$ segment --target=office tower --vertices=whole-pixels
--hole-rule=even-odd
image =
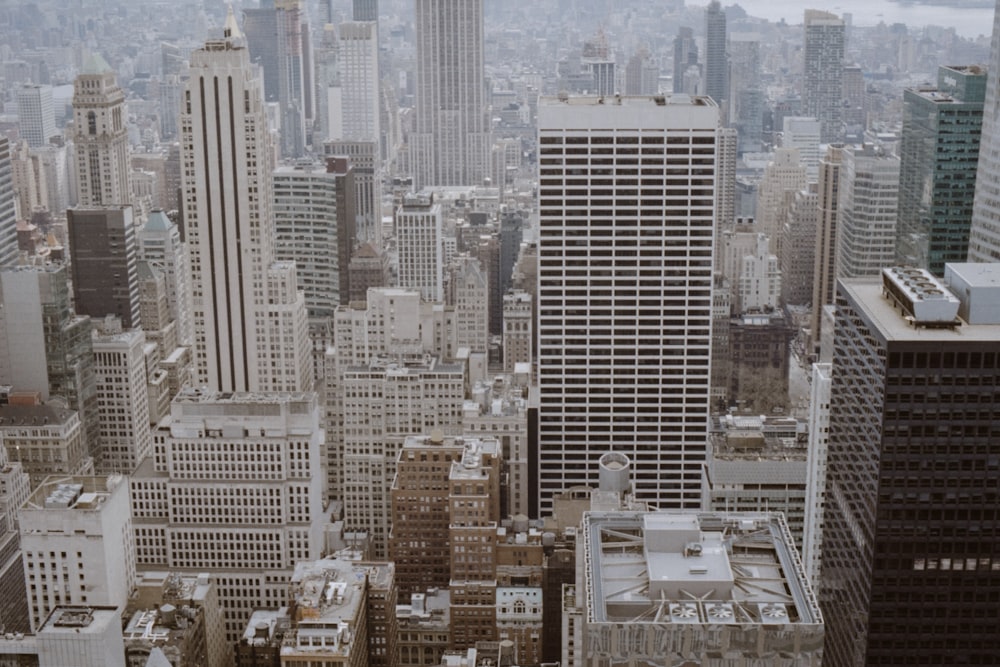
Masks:
[[[812,372],[808,425],[807,491],[804,536],[801,551],[804,571],[812,586],[818,591],[821,579],[822,546],[825,504],[830,411],[830,390],[832,382],[832,368],[830,363],[813,363]]]
[[[862,68],[858,65],[854,64],[844,66],[843,75],[843,93],[844,101],[843,120],[847,137],[851,141],[859,141],[860,137],[867,128],[866,95],[866,84]]]
[[[899,157],[886,154],[881,146],[865,144],[844,149],[840,181],[837,234],[837,278],[849,278],[878,275],[882,268],[894,264],[900,166]]]
[[[463,407],[463,431],[468,434],[496,438],[500,445],[507,478],[506,488],[502,494],[501,514],[505,517],[526,516],[529,509],[530,490],[529,479],[532,473],[529,465],[528,408],[528,396],[531,380],[530,373],[522,369],[518,372],[498,375],[488,380],[480,380],[474,383],[471,389],[471,398],[466,400]]]
[[[309,28],[301,0],[275,0],[261,4],[261,8],[244,10],[244,29],[251,60],[262,67],[264,91],[267,102],[278,102],[282,155],[296,157],[305,153],[307,122],[313,115],[310,105],[312,99],[312,53],[308,46]]]
[[[762,62],[760,52],[760,33],[731,33],[728,37],[728,44],[730,64],[729,89],[726,97],[729,101],[728,122],[739,130],[740,153],[758,151],[762,148],[764,106],[764,90],[761,79]]]
[[[317,474],[323,437],[315,393],[231,393],[187,388],[172,402],[170,419],[163,421],[154,433],[154,454],[131,478],[138,564],[143,570],[182,569],[213,574],[220,581],[219,600],[225,615],[227,641],[238,641],[252,608],[284,604],[287,586],[296,562],[319,557],[325,518],[321,507],[323,479]]]
[[[191,346],[194,342],[194,328],[191,298],[191,261],[188,245],[181,240],[179,227],[161,210],[152,210],[148,216],[145,225],[136,232],[139,259],[149,264],[164,275],[166,286],[166,296],[171,316],[176,325],[178,343],[183,346]]]
[[[138,266],[138,273],[140,297],[140,324],[148,342],[157,345],[156,356],[162,357],[171,352],[177,347],[177,334],[176,325],[170,311],[167,296],[166,278],[163,272],[146,261],[139,261]]]
[[[351,258],[348,269],[349,277],[349,303],[366,301],[369,288],[388,287],[390,279],[390,269],[387,255],[381,252],[369,243],[364,243],[357,248]]]
[[[338,60],[340,79],[340,133],[332,135],[330,139],[345,139],[359,141],[373,141],[377,145],[381,134],[379,113],[380,93],[378,36],[376,24],[372,22],[345,22],[338,25]]]
[[[823,305],[834,303],[835,291],[838,215],[841,165],[844,151],[842,145],[830,145],[820,163],[818,173],[818,214],[815,249],[815,265],[813,277],[813,290],[810,328],[813,345],[817,351],[821,335]]]
[[[100,55],[94,54],[88,58],[74,83],[73,110],[74,117],[75,177],[78,207],[120,206],[132,204],[131,165],[129,159],[129,144],[126,123],[125,95],[116,82],[115,73]]]
[[[110,606],[122,612],[134,587],[136,574],[136,552],[130,511],[129,488],[121,475],[105,477],[51,477],[35,490],[19,512],[21,547],[33,630],[39,630],[52,610],[63,605]]]
[[[777,148],[773,154],[773,158],[766,167],[758,189],[758,200],[756,208],[756,226],[770,239],[772,247],[776,252],[780,252],[780,233],[785,223],[789,209],[795,194],[805,188],[807,183],[806,169],[800,161],[798,150],[794,148]]]
[[[828,623],[824,665],[985,664],[993,663],[1000,627],[992,620],[998,594],[996,546],[1000,529],[996,509],[996,443],[999,405],[992,396],[999,385],[1000,321],[996,313],[996,264],[949,264],[942,282],[923,269],[884,269],[881,279],[839,281],[830,406],[827,472],[822,548],[821,604]],[[961,616],[962,623],[941,622]]]
[[[704,93],[713,99],[721,109],[728,100],[728,80],[729,68],[726,33],[726,17],[718,0],[712,0],[708,5],[706,11],[706,33]]]
[[[391,530],[388,553],[395,565],[400,598],[409,601],[415,594],[419,595],[432,588],[447,588],[451,577],[451,559],[448,528],[450,519],[449,495],[451,491],[449,476],[453,462],[461,461],[465,448],[464,439],[434,435],[409,435],[398,452],[395,475],[391,489]]]
[[[197,384],[227,391],[310,390],[312,377],[304,299],[297,290],[294,264],[274,263],[273,156],[260,79],[235,28],[227,28],[225,39],[209,41],[191,54],[191,76],[187,84],[181,118],[181,151],[185,233],[191,254]]]
[[[70,410],[78,412],[84,431],[84,445],[88,454],[99,461],[100,445],[97,397],[90,318],[73,313],[65,267],[52,264],[44,266],[26,266],[0,271],[0,291],[4,308],[0,312],[0,374],[20,391],[38,392],[45,403],[54,397],[63,397]]]
[[[353,171],[347,158],[326,158],[325,165],[298,163],[294,166],[279,166],[274,173],[275,258],[295,263],[299,280],[305,296],[306,307],[310,317],[331,317],[336,307],[349,301],[349,258],[354,247],[355,191]]]
[[[353,0],[352,17],[354,21],[359,21],[374,22],[378,21],[378,0]]]
[[[1000,118],[996,110],[1000,97],[996,80],[991,76],[987,81],[981,132],[981,139],[972,222],[970,227],[968,260],[972,262],[996,262],[1000,257],[1000,191],[996,185],[1000,180]],[[1000,72],[1000,12],[995,12],[990,58],[987,71]]]
[[[447,435],[461,434],[466,371],[461,363],[441,363],[436,357],[421,357],[413,360],[382,358],[365,365],[347,368],[340,375],[344,431],[340,465],[343,477],[343,493],[339,497],[343,502],[345,525],[348,530],[369,532],[374,556],[381,558],[386,556],[391,522],[391,488],[398,452],[407,436],[437,429]]]
[[[52,92],[51,86],[26,84],[17,90],[18,118],[21,138],[25,140],[31,148],[40,148],[48,145],[50,138],[58,134],[55,121]]]
[[[502,458],[499,444],[495,439],[480,438],[471,440],[465,447],[460,460],[452,463],[448,478],[450,489],[448,500],[449,515],[450,591],[452,631],[452,649],[468,647],[479,641],[498,641],[497,604],[498,596],[496,535],[500,520],[501,472]]]
[[[9,139],[3,136],[0,140],[0,267],[6,267],[16,263],[19,253],[17,231],[18,210],[14,179],[14,170]],[[22,211],[22,217],[30,216],[30,211]]]
[[[636,54],[631,57],[626,67],[623,94],[628,95],[654,95],[659,93],[659,66],[651,57],[649,50],[645,47],[641,47]]]
[[[490,297],[487,282],[487,278],[479,260],[463,254],[455,257],[448,266],[446,280],[445,303],[453,308],[453,320],[455,349],[467,348],[471,352],[487,352],[489,348],[489,339],[488,318]]]
[[[795,116],[785,116],[782,122],[782,133],[780,139],[780,146],[787,148],[794,148],[798,150],[801,163],[805,166],[808,179],[813,182],[818,179],[820,156],[821,123],[814,118]]]
[[[423,300],[435,302],[443,301],[443,227],[441,205],[435,202],[432,194],[421,193],[405,196],[402,205],[396,210],[395,225],[398,253],[398,272],[397,287],[419,291]]]
[[[31,628],[28,608],[23,564],[19,543],[18,511],[30,495],[29,477],[20,463],[10,461],[5,448],[0,445],[0,629],[5,633],[29,633]]]
[[[843,78],[845,43],[845,22],[832,13],[807,8],[804,15],[804,72],[802,94],[802,114],[817,119],[821,122],[821,142],[826,143],[839,140],[842,134]]]
[[[125,329],[139,327],[139,293],[135,229],[132,206],[110,207],[76,208],[67,210],[67,223],[69,235],[74,304],[77,313],[99,319],[112,315],[119,318]]]
[[[586,92],[593,94],[608,96],[614,94],[617,90],[615,83],[615,63],[604,32],[601,28],[594,37],[584,41],[580,63],[582,76],[589,80],[586,84]]]
[[[781,285],[781,300],[782,304],[806,305],[810,303],[813,295],[813,285],[815,262],[815,246],[819,212],[819,201],[818,188],[816,182],[811,182],[806,189],[796,192],[788,210],[785,222],[779,236],[779,266],[782,278]]]
[[[903,127],[900,151],[899,217],[896,236],[896,263],[925,269],[943,277],[945,263],[964,261],[968,255],[969,233],[973,211],[976,171],[979,158],[983,109],[987,79],[986,72],[979,66],[955,67],[941,66],[939,70],[937,86],[905,89],[903,100]]]
[[[159,82],[158,91],[159,130],[161,141],[167,141],[176,140],[179,122],[180,104],[183,87],[179,76],[174,74],[163,75]]]
[[[685,75],[690,67],[698,65],[698,51],[692,28],[682,26],[673,40],[673,93],[691,92],[685,90],[684,85]]]
[[[543,510],[551,510],[551,497],[567,487],[595,482],[594,459],[610,447],[641,463],[643,470],[636,483],[639,497],[663,507],[699,507],[709,403],[709,372],[718,109],[709,98],[623,98],[609,103],[595,97],[539,98],[539,222],[538,343],[540,405],[538,431],[539,469],[537,483]],[[641,190],[636,185],[641,151],[644,172]]]
[[[426,186],[479,185],[489,176],[491,140],[489,107],[484,79],[483,26],[483,0],[416,0],[416,56],[415,129],[410,135],[410,164],[416,192]]]
[[[123,330],[119,329],[98,333],[94,338],[95,373],[97,382],[98,408],[101,430],[102,458],[98,463],[98,473],[103,474],[132,474],[138,466],[152,451],[150,427],[145,349],[146,337],[141,329]]]
[[[640,663],[685,664],[710,664],[727,660],[735,664],[786,662],[790,664],[817,664],[823,656],[824,620],[793,545],[781,513],[734,513],[608,512],[592,511],[585,514],[580,532],[583,558],[577,562],[578,578],[583,585],[570,588],[563,620],[563,661],[572,664],[596,667],[602,660],[611,664]],[[606,638],[628,636],[629,640],[618,642]],[[605,647],[601,654],[589,648]]]
[[[781,275],[777,256],[771,252],[770,240],[765,234],[752,231],[725,231],[720,240],[720,260],[719,272],[731,286],[733,312],[738,315],[747,312],[763,312],[778,308],[781,288]]]
[[[720,128],[718,133],[716,149],[717,153],[716,194],[716,211],[715,215],[716,223],[716,240],[721,231],[734,223],[736,219],[736,170],[738,158],[738,131],[734,128]]]
[[[532,298],[529,293],[522,291],[512,291],[503,296],[503,338],[504,370],[509,373],[514,371],[517,365],[523,363],[531,364],[533,360],[533,317]]]
[[[342,159],[347,158],[354,176],[355,200],[355,235],[358,243],[370,243],[377,249],[382,249],[382,182],[381,159],[378,153],[378,142],[372,141],[333,140],[324,143],[324,154],[327,160],[334,158]]]

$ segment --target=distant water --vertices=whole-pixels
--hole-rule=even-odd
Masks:
[[[969,38],[975,38],[981,35],[990,36],[992,32],[994,7],[948,7],[882,0],[723,0],[723,6],[738,4],[751,16],[764,18],[774,23],[783,19],[790,24],[797,25],[802,23],[804,10],[808,8],[820,9],[839,15],[849,12],[852,16],[852,24],[858,26],[873,26],[881,22],[888,24],[903,23],[912,28],[930,25],[953,27],[959,35]]]

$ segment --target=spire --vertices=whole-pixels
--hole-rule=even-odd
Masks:
[[[227,14],[224,26],[224,37],[233,40],[242,40],[243,36],[235,16],[232,4],[231,2],[227,4]]]

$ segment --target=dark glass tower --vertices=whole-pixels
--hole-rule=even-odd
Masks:
[[[718,105],[722,106],[723,99],[728,97],[728,62],[726,44],[726,17],[718,0],[713,0],[709,4],[706,11],[705,88],[705,94],[715,100]]]
[[[937,276],[943,276],[946,262],[964,262],[968,252],[969,232],[972,216],[986,86],[986,71],[979,66],[957,67],[941,66],[939,70],[937,87],[912,88],[904,91],[899,200],[899,217],[896,239],[897,263],[928,269]]]
[[[949,263],[945,276],[961,303],[925,271],[897,269],[897,282],[846,280],[839,283],[831,394],[821,597],[827,628],[824,666],[847,667],[886,665],[995,665],[1000,632],[1000,322],[992,279],[1000,267]],[[952,302],[950,314],[943,305]]]

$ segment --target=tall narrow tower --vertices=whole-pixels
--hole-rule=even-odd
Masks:
[[[969,238],[968,261],[973,262],[1000,262],[1000,189],[997,185],[1000,181],[1000,96],[996,76],[988,76],[986,85],[985,100],[981,130],[981,138],[971,225]],[[1000,71],[1000,12],[995,12],[990,60],[987,71],[994,73]]]
[[[706,11],[705,87],[705,94],[711,97],[718,105],[722,106],[724,98],[728,98],[728,67],[726,29],[726,17],[718,0],[713,0],[709,4]]]
[[[125,122],[125,95],[116,82],[114,72],[100,55],[94,54],[89,57],[74,84],[73,110],[75,127],[73,138],[76,150],[76,185],[79,207],[128,205],[132,202],[128,140]]]
[[[416,132],[411,136],[410,161],[416,190],[428,185],[479,185],[490,173],[490,152],[489,105],[485,95],[483,36],[483,0],[416,0]]]
[[[195,365],[199,384],[226,391],[305,390],[312,387],[298,386],[298,378],[311,377],[304,298],[296,289],[295,265],[273,266],[275,237],[272,190],[273,156],[261,84],[231,14],[224,39],[210,41],[191,54],[191,76],[186,86],[181,112],[182,181],[187,238],[191,251],[192,285],[195,333]],[[287,333],[297,341],[289,349],[272,344]],[[301,313],[290,318],[289,308],[296,309],[299,301]]]
[[[612,102],[597,97],[541,98],[538,108],[540,192],[538,323],[540,409],[538,486],[542,511],[551,510],[552,496],[573,485],[597,483],[597,458],[609,449],[627,454],[642,472],[636,480],[638,497],[664,507],[700,509],[700,474],[704,463],[708,422],[712,303],[713,238],[719,110],[710,98],[621,97]]]
[[[802,104],[804,115],[818,119],[821,123],[821,140],[825,143],[839,140],[842,133],[841,122],[845,41],[845,22],[832,13],[809,9],[804,14],[805,37],[804,46],[804,80],[802,92]]]

